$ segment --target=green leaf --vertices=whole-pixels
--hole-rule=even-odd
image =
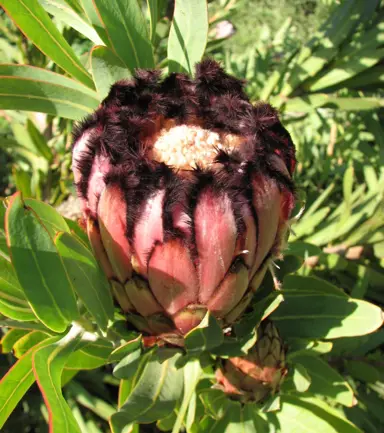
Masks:
[[[208,16],[206,0],[176,0],[174,13],[168,41],[168,60],[169,72],[184,72],[193,75],[195,64],[201,60],[207,43],[208,25]]]
[[[363,51],[360,53],[354,53],[354,56],[340,61],[327,73],[319,78],[312,84],[309,87],[310,92],[315,92],[335,85],[353,77],[378,63],[384,56],[384,50],[375,47],[368,50]]]
[[[289,99],[284,106],[285,111],[290,112],[311,112],[316,108],[322,108],[320,107],[351,111],[372,110],[381,108],[384,104],[383,99],[372,97],[342,97],[332,96],[325,94],[314,94],[306,96]]]
[[[23,357],[18,360],[1,380],[0,383],[0,428],[2,427],[19,402],[23,397],[35,380],[32,368],[32,356],[35,351],[58,340],[58,337],[52,337],[29,350]]]
[[[279,329],[287,328],[283,332],[284,335],[315,338],[337,338],[347,336],[363,335],[367,333],[372,332],[380,327],[382,323],[382,313],[380,309],[372,304],[364,301],[350,299],[348,300],[328,295],[307,294],[299,295],[290,293],[284,295],[286,303],[282,309],[273,315],[273,320],[276,320]],[[311,302],[317,305],[315,306],[310,305]],[[307,329],[298,329],[303,326]],[[292,313],[294,309],[296,313]],[[294,318],[292,314],[296,314]]]
[[[134,68],[154,68],[154,61],[152,47],[148,35],[146,23],[139,4],[137,1],[127,0],[94,0],[94,4],[108,38],[106,45],[116,53],[133,74]]]
[[[69,357],[64,369],[86,370],[94,369],[100,367],[109,363],[108,359],[113,347],[111,342],[104,341],[98,340],[100,341],[93,342],[72,353]]]
[[[131,379],[135,373],[136,374],[141,371],[142,367],[139,366],[143,365],[147,362],[147,358],[151,355],[143,356],[142,358],[142,350],[140,346],[134,349],[127,354],[115,367],[113,371],[114,376],[120,379]]]
[[[44,157],[47,161],[51,162],[53,158],[53,154],[46,141],[46,140],[39,130],[38,130],[33,122],[29,119],[27,119],[27,130],[36,148],[42,157]]]
[[[314,277],[306,277],[295,275],[289,275],[285,277],[283,287],[284,290],[289,290],[307,292],[320,292],[326,294],[330,294],[344,298],[348,298],[348,296],[343,290],[324,280],[320,278]]]
[[[317,246],[304,242],[298,241],[294,241],[296,242],[290,242],[288,245],[286,251],[285,249],[286,254],[295,255],[300,257],[305,258],[312,256],[320,255],[322,252],[321,248]]]
[[[118,395],[118,408],[120,409],[127,399],[132,389],[130,380],[126,380],[122,379],[124,380],[120,380]]]
[[[355,378],[361,381],[369,383],[374,383],[380,380],[380,372],[377,368],[365,361],[355,360],[346,360],[344,365],[349,374],[350,374]]]
[[[112,362],[116,362],[121,361],[124,357],[132,352],[133,352],[140,348],[142,343],[142,337],[141,335],[137,336],[134,334],[132,335],[133,339],[125,343],[113,350],[109,357],[109,361]]]
[[[0,313],[12,319],[23,321],[28,321],[35,320],[36,318],[21,288],[12,265],[7,259],[0,255]]]
[[[303,392],[307,391],[311,384],[311,377],[308,373],[305,367],[301,364],[297,363],[298,364],[295,363],[294,368],[293,375],[292,377],[295,388],[298,392]]]
[[[199,360],[195,359],[188,362],[183,369],[184,377],[184,393],[180,408],[178,412],[176,420],[173,427],[172,433],[179,433],[181,429],[191,401],[196,394],[196,387],[198,383],[203,372]]]
[[[230,405],[230,401],[227,396],[224,392],[218,389],[208,388],[210,389],[205,390],[199,394],[199,396],[205,408],[208,415],[216,419],[222,418],[227,411]]]
[[[92,73],[100,99],[104,99],[108,94],[112,85],[117,81],[130,78],[131,75],[127,67],[119,57],[106,47],[102,46],[94,46],[91,52],[91,57]]]
[[[271,316],[278,327],[283,337],[299,337],[313,339],[322,339],[337,338],[349,336],[355,336],[367,334],[379,328],[383,322],[383,314],[380,308],[368,302],[345,297],[337,294],[318,291],[314,290],[281,290],[285,300]]]
[[[28,170],[26,171],[17,167],[13,167],[12,172],[12,173],[16,187],[16,189],[22,193],[24,197],[29,197],[33,196],[31,183],[32,185],[32,177]]]
[[[255,304],[254,309],[251,313],[244,315],[243,317],[234,327],[235,332],[237,337],[246,335],[256,328],[257,328],[261,321],[265,319],[277,309],[280,304],[284,301],[284,298],[280,292],[275,291],[271,293]]]
[[[156,26],[159,19],[160,18],[159,13],[159,0],[147,0],[147,6],[149,11],[150,27],[150,39],[153,44],[156,34]]]
[[[108,44],[109,42],[108,36],[106,30],[102,21],[101,20],[100,15],[93,0],[79,0],[87,18],[89,22],[93,27],[96,31],[99,36],[104,43],[104,44]]]
[[[357,427],[352,424],[334,409],[317,399],[305,399],[292,396],[282,396],[282,409],[276,415],[280,425],[280,433],[296,433],[301,432],[312,433],[362,433]]]
[[[185,348],[189,354],[197,354],[203,352],[201,351],[210,350],[218,346],[223,342],[223,333],[221,328],[214,316],[208,312],[201,322],[198,326],[187,333],[185,337]]]
[[[51,337],[48,333],[40,331],[31,331],[25,335],[16,342],[14,346],[14,355],[18,358],[20,358],[32,348],[36,346],[43,341]]]
[[[76,421],[62,394],[61,387],[61,378],[64,367],[70,355],[78,346],[81,342],[81,330],[76,327],[72,327],[68,334],[60,340],[48,346],[40,348],[33,353],[32,361],[34,373],[36,380],[43,395],[44,400],[49,412],[49,419],[50,431],[54,432],[77,433],[81,433]]]
[[[71,27],[92,41],[95,45],[102,45],[103,42],[95,30],[72,8],[63,0],[39,0],[40,3],[44,8],[47,12],[59,20],[64,24]]]
[[[346,0],[334,11],[330,15],[329,19],[307,44],[303,46],[297,57],[296,65],[292,68],[290,76],[282,90],[282,94],[287,96],[300,86],[306,79],[313,77],[325,67],[337,55],[339,46],[353,31],[360,22],[364,22],[364,18],[368,21],[377,6],[377,1],[370,2],[369,7],[359,1],[353,0]]]
[[[1,352],[2,354],[9,353],[13,350],[13,347],[16,342],[25,335],[28,334],[28,331],[20,329],[9,329],[3,337],[0,342],[1,348]]]
[[[114,309],[109,284],[104,274],[101,270],[95,258],[89,250],[79,241],[73,236],[65,232],[59,234],[55,240],[56,246],[64,262],[64,265],[75,290],[87,309],[95,319],[99,327],[103,330],[107,329],[108,321],[113,318]]]
[[[349,385],[340,374],[319,357],[302,354],[302,355],[295,356],[294,360],[295,364],[297,362],[305,368],[311,379],[310,386],[308,390],[310,393],[325,396],[334,400],[341,404],[350,407],[355,404],[355,400],[353,392]]]
[[[74,52],[70,46],[56,27],[47,13],[42,7],[37,0],[19,0],[16,2],[12,0],[2,0],[2,6],[7,13],[28,39],[36,45],[41,51],[55,62],[59,66],[82,83],[91,88],[93,87],[93,83],[89,74],[84,68]]]
[[[5,109],[31,111],[43,112],[61,117],[78,120],[91,113],[96,109],[99,104],[98,94],[79,83],[69,78],[63,76],[43,69],[25,65],[0,65],[0,108]]]
[[[63,216],[56,211],[53,207],[41,201],[35,199],[29,198],[24,199],[24,203],[35,212],[37,216],[48,232],[53,239],[59,232],[69,232],[69,227]]]
[[[149,423],[168,416],[174,409],[177,402],[181,396],[183,391],[183,371],[176,369],[175,364],[180,356],[180,351],[172,349],[160,349],[156,351],[152,351],[149,361],[145,366],[143,371],[136,385],[126,401],[118,412],[111,417],[111,426],[113,431],[121,431],[124,426],[132,422]]]
[[[74,293],[63,263],[55,246],[52,238],[31,207],[26,205],[19,194],[14,194],[7,209],[6,222],[7,236],[12,258],[12,262],[17,276],[25,295],[38,318],[49,328],[57,332],[63,332],[69,323],[79,316]]]
[[[96,397],[90,393],[78,382],[72,381],[67,385],[67,389],[76,400],[80,404],[88,409],[106,421],[108,421],[112,414],[116,412],[115,408],[101,399]]]

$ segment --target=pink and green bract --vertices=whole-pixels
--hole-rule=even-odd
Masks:
[[[279,121],[278,114],[270,105],[263,103],[252,105],[244,91],[242,81],[226,74],[216,62],[207,60],[197,65],[194,80],[183,74],[173,73],[162,79],[159,71],[137,70],[133,79],[118,82],[113,85],[108,96],[94,113],[77,126],[74,134],[73,171],[92,247],[112,285],[115,297],[130,322],[149,335],[176,341],[200,323],[208,310],[225,326],[237,319],[249,304],[253,292],[259,287],[271,259],[280,254],[294,202],[294,186],[291,178],[295,165],[295,150],[289,134]]]

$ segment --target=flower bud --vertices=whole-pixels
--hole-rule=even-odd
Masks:
[[[230,358],[222,362],[221,368],[217,370],[216,376],[218,387],[235,399],[243,401],[252,401],[259,402],[276,393],[282,383],[287,372],[285,365],[285,348],[277,330],[271,321],[265,321],[259,327],[257,333],[257,340],[255,345],[249,352],[247,356]]]

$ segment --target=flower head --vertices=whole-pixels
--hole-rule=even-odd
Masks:
[[[77,126],[74,136],[73,170],[92,246],[100,262],[112,283],[117,300],[131,322],[152,335],[183,335],[198,324],[208,310],[225,323],[231,322],[244,310],[263,277],[270,259],[279,253],[294,202],[294,188],[291,176],[295,166],[294,146],[288,133],[279,120],[276,110],[264,103],[252,105],[243,90],[243,82],[226,74],[216,62],[207,60],[197,65],[194,81],[183,74],[173,73],[161,80],[159,71],[138,70],[132,80],[117,82],[96,112]]]

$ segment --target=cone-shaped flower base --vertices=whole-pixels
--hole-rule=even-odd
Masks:
[[[194,82],[183,74],[172,74],[161,81],[159,71],[137,71],[133,80],[117,82],[97,111],[78,126],[74,135],[73,170],[92,246],[104,270],[112,282],[115,297],[131,322],[151,335],[183,335],[199,324],[208,309],[225,324],[232,321],[245,309],[250,299],[250,291],[257,289],[271,258],[279,253],[294,202],[294,194],[291,176],[295,165],[294,148],[289,135],[280,122],[276,111],[267,104],[252,105],[245,94],[240,81],[225,74],[216,62],[208,60],[198,65]]]
[[[279,388],[287,372],[285,365],[285,348],[276,328],[271,322],[266,321],[261,324],[258,330],[256,344],[245,357],[236,357],[222,361],[222,366],[216,373],[216,378],[218,383],[218,387],[234,398],[243,401],[252,401],[259,402],[264,400],[275,393]]]

